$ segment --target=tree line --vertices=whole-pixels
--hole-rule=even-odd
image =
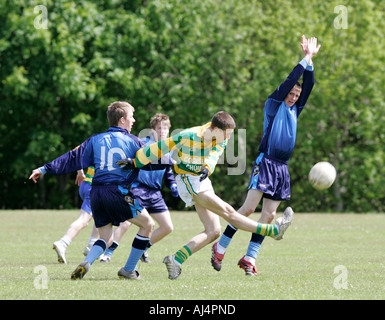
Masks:
[[[253,163],[258,154],[258,146],[262,136],[264,102],[302,58],[300,43],[302,34],[317,37],[322,46],[314,62],[316,83],[306,106],[299,119],[296,147],[289,164],[292,186],[292,200],[288,203],[298,212],[385,212],[384,176],[385,106],[383,91],[385,83],[384,1],[375,0],[349,1],[345,6],[337,1],[305,1],[208,0],[198,1],[168,0],[141,1],[81,0],[76,1],[54,0],[39,1],[5,0],[0,3],[0,158],[0,209],[30,208],[75,208],[80,206],[78,190],[74,183],[76,173],[63,176],[46,176],[36,185],[27,179],[31,171],[82,143],[89,135],[107,130],[106,109],[113,100],[129,101],[135,108],[135,124],[132,133],[137,134],[150,127],[149,120],[154,113],[163,112],[170,116],[173,130],[205,124],[220,109],[234,115],[237,125],[233,139],[233,161],[224,158],[212,177],[214,188],[218,194],[236,208],[241,205],[245,197]],[[338,175],[333,187],[323,192],[313,190],[307,179],[308,171],[317,161],[329,161],[336,167]],[[165,196],[172,209],[184,210],[182,202],[172,198],[166,189]]]

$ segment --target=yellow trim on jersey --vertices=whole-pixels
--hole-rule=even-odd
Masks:
[[[217,144],[215,140],[207,142],[203,138],[203,133],[212,123],[208,123],[204,125],[187,129],[169,138],[149,145],[139,150],[136,154],[135,162],[137,167],[140,168],[152,161],[155,161],[174,150],[178,150],[174,155],[176,162],[174,166],[175,172],[178,174],[187,174],[198,175],[198,172],[202,170],[203,167],[207,167],[209,171],[209,174],[212,174],[219,159],[227,145],[227,139],[222,143]]]

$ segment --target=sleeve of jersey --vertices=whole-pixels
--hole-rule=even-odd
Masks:
[[[227,142],[227,140],[223,141],[225,142],[216,145],[209,153],[209,154],[205,160],[204,165],[205,166],[209,169],[209,174],[211,175],[214,171],[217,163],[219,159],[223,153],[225,148],[226,148]]]
[[[163,140],[159,141],[155,143],[148,145],[141,149],[137,151],[135,159],[136,164],[137,168],[141,168],[146,165],[153,161],[155,161],[161,158],[168,153],[176,148],[179,143],[181,138],[179,134],[178,134]]]
[[[90,139],[88,139],[80,145],[74,149],[64,154],[52,161],[44,165],[45,169],[46,169],[47,173],[54,175],[59,175],[68,173],[76,171],[80,169],[89,167],[89,166],[93,165],[92,161],[83,158],[85,150],[87,146]]]
[[[170,189],[172,185],[176,183],[175,180],[174,174],[172,169],[171,166],[167,166],[166,171],[165,169],[164,180],[165,186]]]
[[[298,115],[299,117],[300,110],[301,112],[306,103],[308,99],[313,88],[315,82],[314,77],[314,71],[305,70],[303,76],[303,80],[302,91],[299,99],[298,100],[298,105],[300,109]]]

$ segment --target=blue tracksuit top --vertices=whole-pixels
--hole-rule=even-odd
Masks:
[[[295,145],[297,128],[297,120],[304,107],[314,85],[314,76],[313,67],[309,65],[305,59],[302,59],[298,65],[293,70],[284,82],[270,95],[265,103],[264,112],[264,116],[263,137],[258,150],[273,159],[284,163],[288,163],[293,151]],[[303,74],[303,81],[302,90],[299,98],[295,104],[291,107],[287,106],[284,100],[294,86],[299,80]]]
[[[106,132],[100,133],[90,137],[76,148],[64,154],[51,162],[44,165],[45,172],[55,175],[66,174],[84,168],[91,166],[95,166],[95,174],[93,180],[93,185],[118,185],[127,186],[136,180],[138,173],[138,169],[131,170],[123,169],[116,165],[116,161],[126,158],[135,158],[136,153],[145,143],[135,136],[130,134],[126,130],[119,127],[110,127]]]
[[[171,165],[172,163],[171,153],[170,153],[161,158],[160,162],[166,165],[158,170],[144,171],[146,170],[140,170],[138,176],[137,181],[132,186],[133,188],[138,186],[137,182],[139,182],[153,189],[160,190],[162,187],[163,178],[164,178],[165,184],[169,189],[172,184],[176,184],[174,176]],[[149,136],[145,138],[144,137],[143,141],[146,146],[156,142],[151,136]]]

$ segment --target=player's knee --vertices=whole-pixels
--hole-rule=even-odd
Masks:
[[[274,212],[262,212],[262,217],[263,221],[267,222],[265,223],[270,223],[274,220],[276,215],[276,211],[272,211]]]
[[[149,233],[152,233],[155,227],[155,222],[150,218],[148,219],[147,219],[145,224],[144,227],[145,231]]]
[[[241,207],[238,211],[241,214],[245,216],[249,216],[251,214],[255,211],[255,208],[250,207],[246,206]]]
[[[221,229],[219,228],[214,228],[214,229],[207,233],[209,241],[212,242],[219,238],[221,234]]]
[[[162,228],[165,235],[167,235],[171,233],[172,233],[174,228],[172,224],[168,224],[166,225]]]

